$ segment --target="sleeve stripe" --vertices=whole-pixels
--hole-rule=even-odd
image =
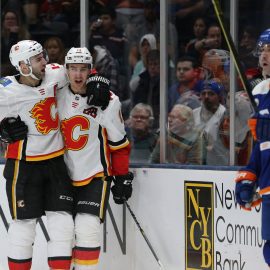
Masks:
[[[129,145],[129,141],[127,139],[123,144],[116,146],[110,146],[110,150],[113,151],[124,148]]]
[[[111,147],[115,147],[123,144],[126,143],[127,139],[127,138],[126,134],[123,139],[117,142],[113,142],[109,140],[108,141],[108,142]]]
[[[104,145],[106,140],[103,135],[103,130],[101,126],[99,126],[98,137],[100,141],[100,159],[101,159],[100,161],[102,165],[103,169],[105,175],[108,175],[108,170],[107,172],[108,165],[106,161],[105,149]]]

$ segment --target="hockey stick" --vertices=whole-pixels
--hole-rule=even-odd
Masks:
[[[149,240],[145,234],[145,233],[137,219],[134,213],[130,207],[130,205],[126,202],[128,201],[125,201],[125,205],[128,209],[131,215],[140,231],[147,244],[156,260],[159,265],[159,267],[161,270],[165,270],[163,265],[158,257],[151,244]]]
[[[220,27],[224,36],[226,42],[229,49],[232,54],[232,57],[237,71],[240,79],[243,85],[244,89],[248,96],[251,103],[251,104],[256,112],[258,111],[258,108],[256,103],[252,94],[252,89],[250,84],[246,76],[242,66],[239,60],[237,51],[234,44],[231,36],[225,25],[221,9],[219,4],[219,0],[212,0],[212,2],[216,16],[219,22]]]

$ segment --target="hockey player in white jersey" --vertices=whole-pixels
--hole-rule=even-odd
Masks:
[[[87,81],[98,81],[109,85],[109,81],[104,78],[97,76],[92,76],[88,79],[90,70],[92,66],[92,58],[88,49],[84,48],[71,48],[68,52],[65,58],[66,71],[70,81],[70,85],[57,92],[57,96],[62,132],[64,136],[66,147],[65,159],[71,179],[72,179],[75,191],[75,235],[76,241],[73,253],[74,270],[92,270],[97,269],[101,243],[100,236],[101,222],[103,222],[108,202],[110,189],[111,180],[115,181],[112,189],[113,197],[116,203],[121,204],[131,196],[132,190],[132,174],[128,172],[129,166],[129,161],[130,145],[125,133],[124,124],[121,113],[121,104],[118,97],[111,92],[108,106],[101,107],[93,106],[90,98],[85,95],[89,90]]]
[[[72,253],[72,244],[74,232],[74,224],[72,216],[73,206],[73,189],[63,157],[64,151],[64,144],[60,130],[60,125],[55,96],[56,92],[68,83],[64,67],[57,64],[47,64],[48,59],[41,45],[37,41],[23,40],[12,46],[10,53],[10,59],[13,66],[18,70],[20,74],[6,77],[0,79],[0,139],[8,144],[6,155],[7,159],[3,175],[6,179],[6,189],[12,221],[8,231],[9,246],[8,255],[9,270],[30,270],[31,266],[36,224],[37,219],[46,213],[47,219],[47,226],[50,239],[48,243],[48,262],[50,269],[66,270],[70,269]]]

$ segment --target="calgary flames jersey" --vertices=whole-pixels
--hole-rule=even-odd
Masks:
[[[57,64],[50,64],[46,66],[46,74],[40,85],[36,87],[33,87],[21,84],[17,81],[16,76],[9,76],[0,79],[0,121],[5,117],[16,117],[19,115],[28,127],[28,134],[26,139],[9,144],[7,149],[6,156],[7,158],[18,159],[23,159],[29,161],[35,161],[44,160],[62,155],[64,152],[64,145],[60,129],[59,115],[58,114],[56,104],[56,91],[67,84],[67,79],[65,73],[64,67]]]
[[[72,92],[68,87],[66,87],[57,92],[57,99],[62,131],[64,138],[66,149],[64,157],[72,180],[75,186],[85,185],[90,182],[92,178],[112,174],[110,156],[112,151],[119,151],[125,147],[129,146],[129,142],[126,137],[121,111],[121,104],[117,96],[111,93],[111,99],[107,108],[103,111],[100,107],[90,106],[85,102],[87,98]]]

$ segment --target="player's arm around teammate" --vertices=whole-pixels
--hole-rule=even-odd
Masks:
[[[72,216],[73,206],[73,190],[64,160],[64,145],[61,133],[55,97],[55,92],[67,83],[64,67],[56,64],[47,65],[48,60],[42,47],[38,42],[30,40],[23,40],[12,46],[10,53],[11,64],[18,70],[20,75],[3,77],[0,82],[0,135],[2,140],[8,143],[4,173],[6,181],[6,190],[12,221],[9,226],[8,235],[9,246],[8,251],[8,264],[10,270],[30,270],[32,262],[33,248],[37,219],[46,213],[49,238],[48,245],[48,263],[51,270],[69,270],[71,264],[74,224]]]

